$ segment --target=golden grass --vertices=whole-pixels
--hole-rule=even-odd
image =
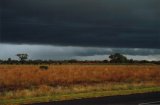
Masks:
[[[63,100],[67,95],[68,99],[84,98],[91,97],[95,97],[113,95],[127,94],[145,92],[160,91],[160,65],[48,65],[49,69],[47,70],[41,70],[39,67],[42,65],[0,65],[0,104],[16,103],[41,102],[46,102],[49,100]]]
[[[4,90],[13,90],[37,87],[41,85],[54,86],[67,86],[75,84],[82,84],[84,85],[98,83],[108,83],[119,82],[126,83],[149,82],[154,82],[155,84],[159,83],[160,77],[160,66],[154,65],[145,65],[141,66],[135,65],[88,65],[50,65],[48,70],[44,71],[39,69],[39,66],[31,65],[0,65],[0,87],[1,91]]]

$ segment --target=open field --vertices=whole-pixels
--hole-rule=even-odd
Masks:
[[[112,95],[123,95],[128,94],[145,92],[160,91],[160,65],[48,65],[48,69],[44,70],[40,69],[40,65],[0,65],[0,104],[13,103],[27,103],[48,101],[61,100],[92,97],[98,97]]]

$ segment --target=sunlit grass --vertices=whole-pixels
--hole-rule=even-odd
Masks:
[[[108,96],[117,95],[121,95],[145,92],[160,91],[160,66],[156,65],[48,65],[48,70],[41,70],[39,65],[0,65],[0,104],[10,103],[14,103],[43,102],[61,100],[94,97]]]

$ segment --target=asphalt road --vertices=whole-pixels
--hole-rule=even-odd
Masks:
[[[31,104],[34,105],[160,105],[160,92],[156,92],[154,93],[137,94],[132,95],[120,96],[104,97],[98,98],[82,99],[81,99],[66,101],[53,102],[43,103]],[[146,104],[149,102],[151,104]],[[155,103],[156,102],[158,103]]]

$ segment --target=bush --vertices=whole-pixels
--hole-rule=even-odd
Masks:
[[[39,68],[42,70],[48,70],[49,67],[47,66],[40,66]]]

